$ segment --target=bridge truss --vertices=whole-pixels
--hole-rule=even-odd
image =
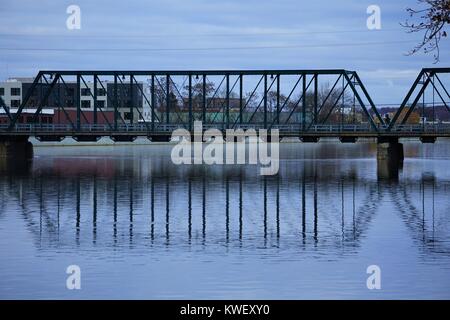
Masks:
[[[450,74],[450,68],[428,68],[422,70],[392,119],[381,116],[357,72],[340,69],[326,70],[273,70],[161,71],[40,71],[24,94],[20,105],[15,111],[6,105],[0,96],[0,106],[8,120],[0,125],[0,135],[22,134],[42,137],[87,136],[145,136],[166,135],[176,128],[192,129],[194,121],[202,121],[204,128],[214,127],[220,129],[254,128],[279,129],[282,136],[303,136],[312,135],[337,136],[345,134],[363,136],[423,134],[450,135],[450,127],[436,121],[433,116],[433,122],[411,123],[412,116],[419,112],[425,120],[425,93],[432,89],[432,102],[441,104],[450,112],[449,104],[450,96],[445,84]],[[44,124],[41,117],[45,109],[57,110],[59,116]],[[92,104],[84,104],[88,99]]]

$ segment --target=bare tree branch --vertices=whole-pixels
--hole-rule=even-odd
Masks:
[[[405,23],[401,23],[402,26],[408,29],[407,32],[410,33],[424,32],[422,41],[408,52],[408,56],[414,54],[422,50],[426,53],[435,52],[434,56],[435,60],[434,63],[439,62],[440,55],[439,44],[442,38],[446,37],[448,33],[444,30],[450,23],[450,0],[418,0],[419,4],[426,6],[426,8],[418,10],[418,9],[407,8],[407,12],[409,13],[410,19],[405,21]]]

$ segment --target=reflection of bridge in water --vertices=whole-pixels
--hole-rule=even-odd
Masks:
[[[206,177],[202,169],[189,170],[187,179],[165,172],[157,173],[145,178],[137,178],[133,172],[125,171],[112,177],[85,174],[61,175],[48,172],[44,169],[30,176],[3,178],[1,182],[3,193],[1,206],[9,212],[19,211],[39,248],[81,246],[118,247],[174,246],[205,245],[212,246],[291,249],[302,248],[347,248],[350,252],[357,250],[368,231],[375,216],[385,202],[389,202],[410,231],[411,236],[426,252],[450,253],[450,249],[441,239],[446,236],[449,222],[442,207],[435,211],[435,199],[446,199],[448,183],[436,181],[435,177],[423,176],[420,180],[400,184],[359,178],[355,171],[339,176],[331,176],[326,168],[320,168],[312,163],[306,162],[299,176],[282,175],[277,178],[248,177],[243,170],[235,170]]]

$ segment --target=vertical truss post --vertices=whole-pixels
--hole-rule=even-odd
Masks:
[[[206,123],[206,107],[207,103],[206,90],[206,74],[203,74],[202,77],[202,93],[203,91],[202,98],[202,119],[203,123]]]
[[[240,74],[239,94],[239,123],[242,124],[243,114],[243,74]]]
[[[305,131],[306,127],[306,75],[307,77],[306,73],[305,73],[302,79],[302,131]]]
[[[37,122],[39,113],[41,113],[41,111],[44,105],[48,103],[48,99],[54,87],[58,81],[59,79],[59,75],[56,75],[54,79],[47,89],[46,90],[45,95],[40,99],[39,100],[38,108],[37,108],[33,118],[32,122],[35,123]],[[46,80],[47,84],[49,83]]]
[[[93,114],[94,125],[97,125],[98,120],[97,115],[97,90],[98,92],[97,85],[97,75],[94,75],[93,79],[94,85],[93,89],[94,91],[94,116]]]
[[[420,97],[424,95],[426,87],[427,87],[430,82],[430,76],[434,74],[433,72],[429,74],[431,75],[427,75],[427,79],[423,82],[422,81],[422,86],[418,94],[412,104],[403,118],[401,123],[402,125],[405,124],[410,115],[416,106],[418,102],[420,99]],[[425,75],[426,75],[425,71],[424,74]]]
[[[435,128],[435,93],[436,89],[434,84],[435,80],[435,75],[433,75],[433,78],[431,82],[433,86],[432,102],[432,106],[433,110],[432,111],[433,125]],[[439,92],[438,93],[439,95]]]
[[[58,79],[57,86],[58,90],[57,99],[57,105],[58,115],[57,122],[59,125],[60,121],[61,104],[61,85],[59,80]]]
[[[353,106],[352,104],[353,110],[352,110],[353,112],[353,124],[356,124],[356,96],[354,93],[353,98]]]
[[[133,124],[134,120],[133,95],[133,76],[134,75],[130,74],[130,92],[129,96],[130,106],[129,104],[130,112],[130,124]],[[136,85],[138,85],[137,82]]]
[[[105,115],[102,109],[97,107],[97,115],[94,114],[95,117],[97,117],[97,123],[98,121],[98,111],[100,111],[110,128],[112,129],[112,127]],[[92,90],[89,90],[89,93],[90,97],[95,100],[94,101],[94,109],[98,103],[98,99],[96,98],[94,99],[94,93],[93,95]],[[100,82],[100,86],[101,85],[103,90],[106,90],[101,83],[101,81],[97,79],[96,79],[98,75],[94,75],[94,82],[96,81]],[[86,122],[86,123],[90,123],[89,122],[85,115],[83,111],[81,111],[81,114]],[[85,87],[89,88],[88,84],[86,82],[82,76],[81,79]],[[73,127],[74,127],[68,115],[65,111],[64,108],[62,108],[66,116]],[[98,91],[98,85],[96,88],[97,88]]]
[[[325,117],[321,122],[323,124],[325,124],[327,121],[332,112],[338,103],[341,97],[344,92],[345,88],[352,83],[347,82],[347,83],[343,89],[338,96],[328,112]],[[327,96],[322,103],[322,105],[320,109],[319,110],[319,114],[320,112],[328,98],[331,94],[336,86],[343,76],[345,77],[346,76],[345,72],[344,74],[340,73],[338,78]]]
[[[170,119],[169,121],[170,111],[169,109],[170,105],[170,76],[168,73],[166,76],[166,124],[169,124]]]
[[[76,125],[78,132],[81,128],[81,90],[80,85],[81,75],[79,74],[77,74],[76,87]]]
[[[229,126],[229,116],[230,116],[229,112],[230,106],[229,107],[230,95],[230,89],[229,74],[226,74],[226,107],[226,128],[230,127]]]
[[[280,118],[280,74],[277,75],[276,94],[276,121],[279,126],[280,121],[279,116]]]
[[[378,111],[373,101],[367,91],[364,85],[356,72],[354,72],[353,75],[357,82],[357,83],[363,92],[368,101],[371,106],[371,108],[377,118],[380,123],[380,124],[385,125],[384,121]]]
[[[422,95],[422,127],[424,131],[425,123],[425,90]],[[423,81],[424,83],[426,73],[425,73],[423,77],[422,83]]]
[[[409,91],[405,97],[397,112],[392,119],[389,124],[387,128],[387,131],[390,131],[395,124],[398,118],[405,107],[410,98],[414,91],[418,83],[419,83],[424,72],[423,69],[419,74]]]
[[[267,73],[265,73],[264,76],[264,98],[263,96],[264,102],[263,102],[264,104],[264,128],[267,128]]]
[[[372,117],[369,112],[365,106],[365,105],[356,89],[351,80],[346,73],[344,73],[344,77],[347,82],[347,84],[344,88],[344,91],[347,85],[349,85],[355,96],[358,101],[358,102],[362,109],[365,113],[371,125],[375,131],[379,131],[377,126],[373,120]]]
[[[438,89],[435,85],[435,80],[437,79],[440,83],[442,87],[442,88],[449,98],[450,98],[450,96],[445,87],[442,83],[437,75],[437,74],[433,73],[432,78],[430,81],[433,87],[433,102],[434,100],[435,94],[437,94],[448,111],[450,112],[450,109],[446,102],[446,100],[442,96]],[[434,108],[434,101],[433,103],[433,110]],[[435,115],[432,116],[435,117]],[[434,110],[433,113],[435,112]]]
[[[39,81],[38,88],[38,101],[41,101],[43,96],[43,80],[46,79],[45,74],[43,75],[42,76]],[[36,122],[36,118],[35,120],[32,121],[35,122]]]
[[[114,108],[114,130],[117,130],[118,128],[118,88],[117,79],[117,75],[115,72],[114,77],[114,104],[113,102]]]
[[[193,108],[192,103],[192,76],[193,75],[189,74],[188,95],[189,113],[189,131],[193,130],[192,129],[193,110],[191,109]]]
[[[318,110],[318,76],[317,72],[314,76],[314,119],[314,124],[318,123],[317,122]]]
[[[345,103],[345,90],[346,86],[344,86],[345,84],[344,77],[342,80],[343,93],[342,96],[342,103],[340,109],[340,130],[342,130],[343,120],[343,114]],[[351,84],[351,79],[349,79],[348,80]]]
[[[151,76],[151,115],[151,127],[153,132],[154,130],[154,115],[156,111],[156,107],[155,102],[156,102],[155,95],[155,76],[153,73]]]

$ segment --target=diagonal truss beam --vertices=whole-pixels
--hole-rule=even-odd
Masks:
[[[385,125],[384,121],[378,111],[373,101],[365,87],[358,74],[356,73],[358,72],[354,72],[352,73],[357,82],[363,92],[371,107],[371,109],[374,113],[380,123],[380,124]]]
[[[269,129],[277,122],[279,121],[279,115],[282,111],[288,102],[289,102],[292,95],[300,81],[303,79],[303,75],[300,75],[298,79],[291,90],[289,94],[285,100],[283,104],[277,111],[277,115],[275,119],[274,119],[269,127]],[[279,75],[278,76],[279,78]]]
[[[450,112],[450,108],[445,100],[442,96],[441,94],[435,85],[434,81],[433,80],[433,76],[428,76],[430,80],[430,82],[435,91],[438,95],[444,105],[449,112]],[[443,88],[445,92],[446,90],[442,83],[440,84],[444,87]],[[448,96],[448,94],[446,91],[447,94]],[[436,76],[435,74],[434,76]]]
[[[44,74],[41,70],[35,78],[32,84],[24,98],[15,115],[10,123],[8,130],[12,130],[15,126],[19,117],[20,117],[23,110],[27,104],[32,94],[40,80],[43,75]]]
[[[371,114],[370,114],[360,96],[351,80],[345,72],[344,75],[344,76],[353,92],[361,107],[369,120],[371,125],[375,131],[378,131],[378,127],[377,126],[372,118]],[[381,117],[379,117],[380,123],[383,124]],[[376,110],[377,109],[373,106],[374,109]],[[377,111],[378,117],[379,115]]]
[[[423,69],[422,69],[405,97],[398,110],[390,122],[387,128],[387,131],[390,131],[397,121],[407,104],[409,100],[413,94],[417,86],[421,80],[425,72]],[[416,104],[419,99],[421,95],[424,91],[426,87],[426,83],[425,85],[424,83],[420,91],[415,100]],[[414,110],[415,105],[413,104],[414,105],[410,107],[408,114],[403,117],[407,119],[407,118],[412,111],[413,108]]]
[[[37,122],[37,118],[40,112],[42,111],[44,104],[48,103],[48,98],[49,98],[52,91],[59,79],[60,78],[59,75],[56,75],[53,80],[49,87],[46,90],[46,92],[40,101],[37,109],[33,117],[33,123],[35,123]],[[43,79],[47,82],[48,85],[47,78],[46,80],[45,75],[43,75]]]
[[[101,114],[103,115],[104,119],[107,123],[111,130],[112,129],[114,128],[108,120],[102,109],[104,108],[98,108],[97,91],[98,76],[94,75],[94,93],[93,95],[90,89],[89,92],[90,96],[94,99],[94,111],[95,113],[97,109],[99,109]],[[89,88],[83,76],[81,79],[86,88]],[[95,118],[94,123],[97,124],[96,118],[96,114],[94,114]]]
[[[10,112],[4,101],[0,95],[0,106],[2,107],[10,121],[12,120],[12,117]]]

